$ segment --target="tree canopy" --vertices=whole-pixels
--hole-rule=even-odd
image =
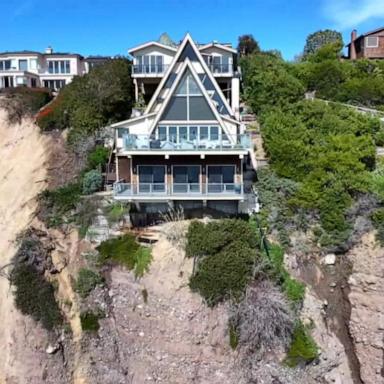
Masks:
[[[238,45],[237,50],[240,57],[246,56],[251,54],[254,53],[260,52],[260,48],[258,43],[254,38],[252,34],[246,34],[238,37]]]
[[[333,30],[327,29],[325,30],[320,30],[308,35],[304,49],[303,53],[305,58],[306,56],[316,53],[317,50],[327,44],[336,43],[340,46],[339,53],[343,46],[342,36],[340,32]]]

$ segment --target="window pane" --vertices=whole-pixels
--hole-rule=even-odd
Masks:
[[[173,97],[175,96],[171,97],[170,101],[161,119],[162,120],[187,120],[187,98],[188,97],[184,96]]]
[[[151,183],[153,182],[152,167],[153,166],[139,166],[139,182],[142,183]]]
[[[188,128],[185,126],[181,126],[183,127],[179,127],[179,140],[180,142],[185,141],[187,140],[188,136]]]
[[[177,141],[177,127],[175,126],[170,126],[169,129],[169,141],[173,142],[174,143],[178,142]]]
[[[153,166],[153,182],[156,183],[164,183],[165,177],[165,167],[163,166]]]
[[[26,71],[28,69],[27,60],[19,60],[19,70],[22,71]]]
[[[199,183],[199,179],[200,167],[198,166],[189,166],[188,168],[187,166],[188,176],[188,183]]]
[[[192,120],[216,120],[216,118],[213,113],[206,99],[202,96],[198,96],[194,97],[190,97],[189,100],[189,119]]]
[[[190,74],[188,78],[189,78],[189,94],[192,95],[202,95],[202,93],[199,88],[197,83],[191,74]]]
[[[174,168],[173,166],[174,179],[174,183],[186,183],[188,178],[187,175],[187,167],[183,166],[175,166]]]
[[[234,167],[232,166],[222,166],[223,183],[234,183]]]
[[[67,61],[65,62],[66,66],[66,73],[70,73],[70,61]]]
[[[166,130],[166,126],[159,126],[158,129],[158,139],[162,141],[165,141],[167,138]]]
[[[197,137],[197,133],[198,129],[197,126],[190,126],[189,129],[189,140],[192,141],[196,139]]]
[[[221,184],[222,182],[222,178],[221,167],[219,166],[209,166],[208,169],[208,182],[211,183],[216,183]]]
[[[186,95],[187,93],[187,75],[184,75],[179,84],[176,90],[175,94],[178,95]]]
[[[50,61],[48,63],[48,69],[49,73],[53,73],[53,63],[54,62]]]
[[[210,129],[210,140],[218,140],[219,138],[219,130],[217,126],[211,126]]]
[[[208,138],[208,127],[206,126],[201,126],[200,129],[200,140],[203,140]]]

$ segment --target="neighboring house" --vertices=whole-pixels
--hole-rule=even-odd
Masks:
[[[29,51],[7,52],[0,53],[0,88],[10,88],[19,86],[34,87],[45,87],[56,91],[60,89],[65,85],[72,81],[74,76],[81,76],[89,71],[91,67],[108,59],[104,57],[93,57],[85,58],[79,54],[63,53],[54,52],[52,48],[48,47],[44,53]]]
[[[238,117],[239,93],[239,79],[234,66],[234,50],[227,46],[215,43],[197,46],[188,33],[178,47],[165,46],[157,41],[144,44],[129,51],[134,57],[133,74],[136,85],[136,99],[141,88],[152,95],[142,115],[112,125],[115,129],[116,159],[117,181],[114,185],[114,199],[132,202],[143,212],[157,212],[168,207],[180,204],[185,208],[197,208],[208,207],[232,213],[246,210],[246,194],[244,188],[243,173],[250,149],[250,142]],[[220,87],[220,82],[225,82],[225,86]]]
[[[363,58],[374,59],[384,59],[384,27],[369,32],[361,35],[357,37],[357,31],[353,30],[351,34],[351,42],[347,45],[348,51],[348,58],[352,60]]]

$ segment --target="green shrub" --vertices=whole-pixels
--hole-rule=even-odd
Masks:
[[[296,326],[294,330],[293,335],[292,342],[287,354],[285,361],[286,364],[291,367],[294,367],[298,365],[307,364],[311,362],[318,357],[318,350],[317,346],[315,342],[303,324],[300,321]]]
[[[187,257],[198,257],[215,254],[232,242],[237,241],[241,241],[246,244],[251,248],[257,248],[257,242],[253,228],[245,221],[237,219],[224,219],[220,220],[212,221],[205,224],[194,220],[189,226],[187,234],[186,253]]]
[[[92,170],[85,173],[83,180],[83,193],[87,195],[96,192],[100,190],[102,186],[102,181],[103,181],[101,173],[99,170]]]
[[[87,233],[89,228],[93,223],[98,213],[98,209],[100,205],[100,202],[98,198],[94,196],[93,197],[80,199],[79,203],[77,204],[75,217],[75,221],[79,228],[79,233],[81,238],[85,237]]]
[[[89,294],[95,287],[103,282],[102,276],[98,273],[86,268],[80,268],[77,279],[75,285],[75,291],[83,298],[87,297]]]
[[[62,316],[54,295],[54,289],[51,283],[45,280],[44,276],[36,270],[36,269],[33,265],[29,265],[22,263],[20,263],[15,265],[11,273],[11,282],[14,287],[15,305],[23,314],[31,316],[35,321],[39,321],[46,329],[50,330],[62,324]]]
[[[130,205],[119,202],[115,202],[105,207],[105,212],[107,219],[110,224],[118,223],[119,222],[123,219],[125,215],[129,213],[130,207]]]
[[[130,234],[126,234],[117,238],[107,240],[101,243],[97,248],[99,252],[100,256],[99,260],[102,265],[110,261],[123,265],[130,270],[134,270],[135,276],[138,277],[142,277],[144,273],[149,269],[150,262],[152,261],[151,249],[140,246],[136,241],[134,236]]]
[[[53,227],[58,226],[65,222],[70,221],[73,219],[71,212],[75,210],[78,202],[79,202],[81,194],[81,187],[79,183],[72,183],[65,186],[57,188],[53,190],[46,190],[41,193],[38,198],[39,202],[39,208],[38,217],[49,227]]]
[[[109,149],[105,147],[101,146],[96,146],[95,148],[88,153],[87,162],[88,168],[91,169],[102,169],[108,161],[109,155]]]
[[[376,235],[376,239],[382,247],[383,245],[384,247],[384,208],[379,208],[372,214],[371,218],[374,226],[377,231]]]
[[[80,314],[80,318],[82,330],[85,331],[92,332],[96,332],[100,329],[99,320],[102,316],[100,314],[89,311]]]
[[[268,278],[275,280],[281,287],[283,291],[287,297],[292,303],[296,305],[300,305],[304,299],[305,293],[305,285],[291,277],[284,267],[284,251],[279,245],[275,244],[269,244],[269,259],[263,251],[262,256],[264,260],[264,267],[261,273],[266,274],[270,277]]]
[[[240,239],[229,244],[217,253],[202,258],[198,261],[196,273],[191,276],[189,284],[191,289],[201,294],[209,306],[213,306],[220,302],[229,298],[239,299],[243,293],[252,275],[253,267],[257,257],[256,250],[249,247],[248,243],[242,242]]]

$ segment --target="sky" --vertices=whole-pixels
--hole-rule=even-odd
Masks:
[[[336,29],[343,33],[344,42],[349,42],[351,30],[355,28],[361,33],[384,26],[384,0],[197,0],[0,0],[1,17],[0,51],[27,50],[43,51],[47,46],[52,46],[55,51],[79,53],[85,55],[126,55],[129,48],[151,40],[157,40],[161,33],[167,32],[174,41],[180,41],[186,32],[190,33],[195,41],[204,43],[216,40],[237,45],[238,36],[244,34],[252,34],[264,50],[275,49],[280,50],[286,59],[291,60],[303,50],[307,35],[320,29]]]

